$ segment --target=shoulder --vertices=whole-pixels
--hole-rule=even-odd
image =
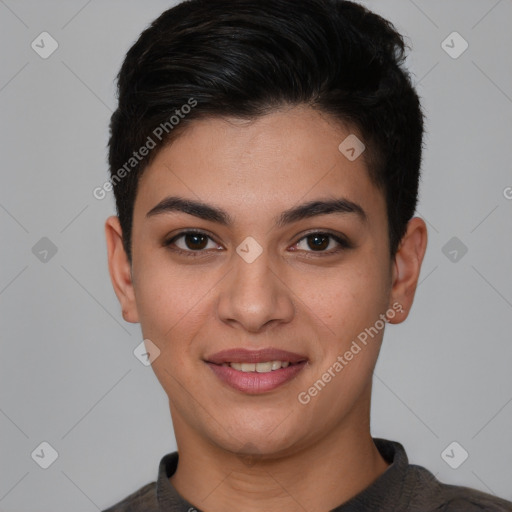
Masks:
[[[145,485],[116,504],[101,512],[157,512],[159,511],[156,492],[156,481]]]
[[[477,490],[462,486],[456,486],[440,483],[440,492],[446,496],[446,503],[438,510],[441,512],[479,512],[483,511],[490,512],[512,512],[512,502],[500,498]]]
[[[175,492],[168,479],[175,471],[177,467],[178,455],[178,451],[168,453],[161,458],[158,468],[158,476],[157,480],[145,485],[116,504],[101,512],[160,512],[159,498],[167,503],[173,500]]]
[[[420,466],[410,465],[409,470],[410,475],[415,483],[412,499],[414,506],[410,509],[432,512],[512,512],[512,502],[506,500],[478,490],[463,486],[452,485],[444,483],[438,480],[426,469]]]

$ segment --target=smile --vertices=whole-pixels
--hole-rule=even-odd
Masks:
[[[239,371],[246,372],[268,373],[269,372],[278,370],[282,368],[286,368],[290,365],[290,361],[271,361],[255,363],[240,363],[236,362],[228,363],[223,363],[222,366],[229,366],[234,369]]]
[[[304,368],[308,362],[308,358],[304,355],[272,348],[258,350],[236,349],[225,350],[209,356],[204,361],[223,385],[247,394],[259,394],[273,391],[296,377]]]

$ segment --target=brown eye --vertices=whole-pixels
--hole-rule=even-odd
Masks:
[[[180,233],[162,244],[176,252],[180,252],[192,256],[196,256],[203,252],[206,252],[205,249],[217,249],[218,245],[212,240],[210,236],[202,232],[188,231]],[[212,246],[208,246],[209,242],[211,242]]]
[[[200,250],[206,247],[208,241],[208,237],[202,234],[194,233],[190,233],[188,234],[184,234],[182,237],[185,242],[186,247],[191,250]]]
[[[314,232],[315,233],[310,233],[303,237],[295,246],[300,250],[307,252],[325,253],[327,255],[336,253],[342,251],[342,250],[352,248],[348,241],[341,237],[330,233]],[[326,249],[330,248],[330,250]]]
[[[319,234],[313,234],[306,237],[308,242],[309,247],[315,250],[325,250],[329,245],[330,237],[325,235]]]

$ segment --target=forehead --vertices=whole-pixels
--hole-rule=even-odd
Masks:
[[[254,217],[254,212],[266,210],[281,211],[296,203],[309,201],[322,197],[344,197],[362,205],[366,211],[381,215],[386,210],[383,195],[369,179],[364,152],[354,160],[347,158],[347,153],[339,150],[345,140],[356,141],[362,138],[348,127],[317,111],[307,107],[294,107],[281,110],[250,121],[241,119],[216,117],[194,121],[169,145],[161,149],[143,175],[139,183],[136,206],[149,209],[168,195],[178,195],[223,205],[226,210]]]

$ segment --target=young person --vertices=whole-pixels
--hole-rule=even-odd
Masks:
[[[149,361],[168,397],[178,450],[161,458],[157,481],[146,485],[107,511],[311,511],[511,511],[512,503],[469,488],[442,484],[423,467],[410,465],[401,443],[371,437],[369,420],[372,378],[386,323],[403,323],[411,308],[427,243],[427,226],[415,213],[421,161],[423,118],[419,100],[404,66],[404,41],[389,22],[357,4],[340,0],[189,0],[165,12],[146,29],[128,53],[118,76],[119,105],[112,117],[109,162],[118,215],[106,220],[106,234],[111,278],[126,322],[140,322]]]

